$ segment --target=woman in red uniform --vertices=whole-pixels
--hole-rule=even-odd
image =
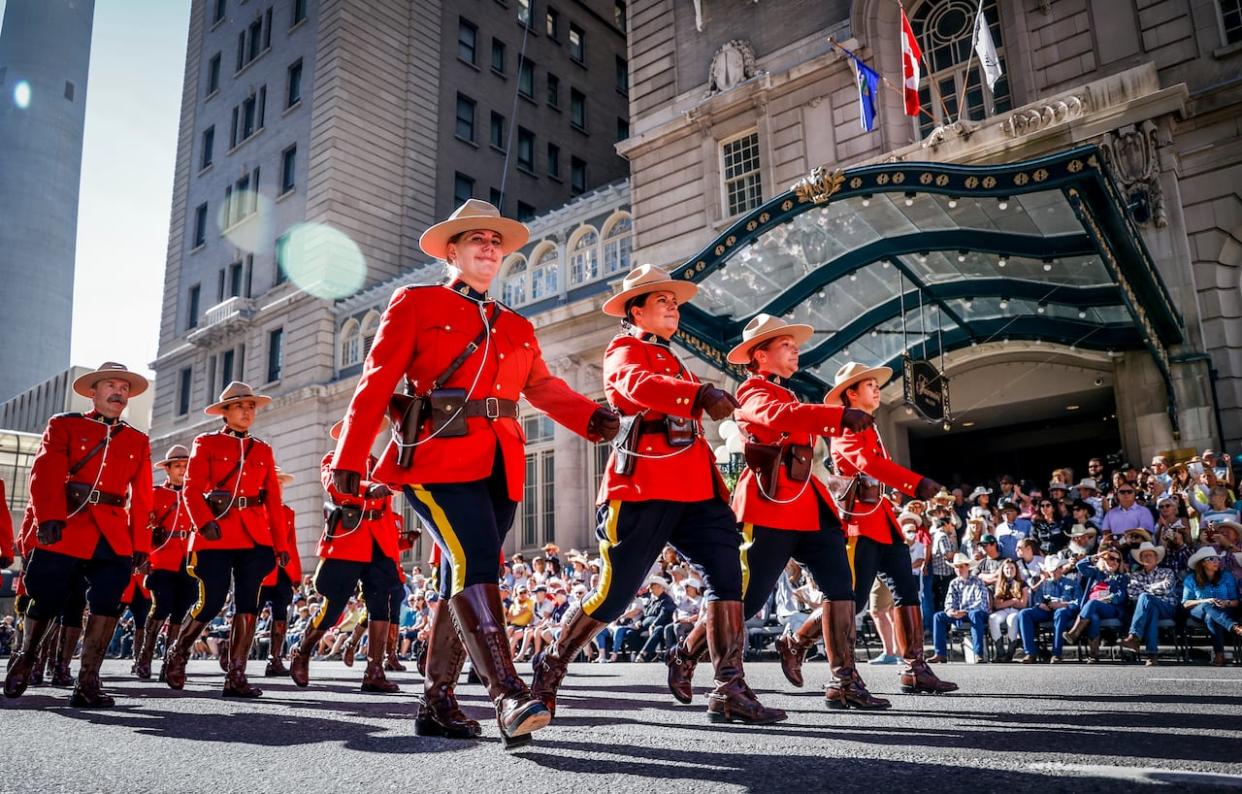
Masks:
[[[155,488],[150,523],[153,547],[146,582],[152,596],[152,607],[146,622],[143,645],[138,655],[135,673],[144,680],[151,676],[151,663],[160,630],[167,620],[165,664],[161,669],[160,680],[164,680],[168,652],[172,649],[186,615],[198,597],[198,583],[186,570],[189,541],[193,527],[182,494],[190,452],[184,445],[176,444],[169,448],[163,459],[155,464],[165,472],[166,480]]]
[[[248,384],[234,381],[221,394],[219,400],[204,409],[205,414],[222,417],[223,425],[218,431],[197,436],[188,463],[183,499],[196,529],[190,543],[189,573],[198,581],[199,595],[169,657],[164,681],[174,690],[184,687],[186,662],[197,638],[224,605],[231,583],[234,595],[234,612],[228,648],[228,671],[223,691],[224,697],[259,697],[262,690],[250,685],[246,677],[246,664],[255,630],[262,579],[278,564],[287,565],[289,554],[285,547],[287,532],[272,447],[248,433],[258,409],[272,401],[268,396],[256,394]]]
[[[289,553],[287,564],[275,566],[263,581],[259,599],[260,608],[267,603],[271,605],[272,622],[270,634],[269,660],[265,668],[264,677],[274,677],[288,675],[289,671],[282,662],[289,610],[294,596],[295,583],[301,583],[302,569],[300,555],[298,551],[294,510],[284,503],[283,490],[295,480],[294,475],[282,471],[277,466],[277,477],[282,490],[282,513],[285,531],[285,547]]]

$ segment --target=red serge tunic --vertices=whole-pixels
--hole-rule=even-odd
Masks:
[[[300,584],[302,576],[302,568],[300,555],[297,549],[297,539],[295,523],[295,513],[288,505],[282,504],[281,508],[284,521],[284,549],[289,552],[289,563],[282,567],[290,581],[295,587]],[[281,570],[281,566],[277,565],[262,582],[262,586],[273,586],[277,584],[279,570]]]
[[[160,546],[153,548],[150,559],[151,569],[179,572],[186,560],[192,525],[189,514],[181,497],[181,489],[166,482],[154,489],[151,518],[151,524],[161,526],[168,532],[168,538]]]
[[[736,396],[741,406],[735,415],[740,431],[758,443],[813,446],[817,436],[832,437],[841,433],[842,407],[801,403],[792,391],[757,374],[745,381],[739,388]],[[814,531],[820,528],[818,500],[832,506],[832,501],[824,484],[812,474],[808,482],[795,482],[789,478],[786,467],[782,464],[778,473],[776,500],[769,499],[760,493],[758,478],[750,468],[743,469],[733,495],[733,509],[742,523],[784,530]]]
[[[345,471],[364,472],[372,443],[386,415],[388,400],[406,376],[420,395],[484,329],[480,306],[489,312],[492,331],[488,343],[479,347],[440,388],[466,388],[468,400],[495,398],[517,401],[523,395],[534,407],[586,438],[588,423],[597,406],[547,371],[531,322],[496,302],[480,301],[445,286],[414,286],[397,289],[384,313],[344,421],[336,451],[337,466]],[[459,437],[432,437],[425,431],[408,470],[396,466],[397,445],[389,442],[374,473],[374,480],[392,485],[470,482],[485,479],[491,474],[498,444],[502,457],[509,498],[521,502],[525,475],[524,435],[518,421],[504,417],[493,420],[480,416],[465,419],[470,432]]]
[[[857,433],[847,430],[831,440],[830,452],[838,474],[842,476],[852,476],[860,472],[913,497],[922,476],[893,462],[889,457],[875,428],[872,427]],[[838,507],[837,512],[850,537],[864,536],[879,543],[890,544],[897,526],[895,512],[890,500],[882,497],[877,510],[871,505],[857,505],[853,516],[844,515]]]
[[[80,559],[91,559],[101,535],[117,555],[126,556],[136,552],[150,552],[150,537],[147,527],[152,495],[152,481],[148,436],[120,420],[109,424],[95,411],[85,414],[60,414],[50,419],[31,469],[30,491],[35,513],[39,522],[54,520],[66,521],[61,540],[51,545],[34,541],[36,546]],[[128,499],[128,505],[123,507],[97,502],[70,513],[66,500],[66,483],[70,481],[82,483],[101,493]],[[110,433],[114,433],[108,443],[72,476],[68,472]]]
[[[140,593],[144,599],[151,600],[150,592],[144,583],[145,577],[143,574],[133,573],[127,586],[121,597],[121,604],[131,604],[136,594]],[[145,619],[145,615],[142,619],[135,615],[135,620]]]
[[[220,540],[210,541],[196,531],[190,545],[191,551],[244,549],[256,546],[270,546],[277,552],[286,550],[286,530],[279,485],[271,446],[251,435],[240,436],[223,428],[217,432],[201,434],[195,439],[187,468],[183,497],[196,529],[215,519],[221,528]],[[239,500],[219,519],[214,518],[204,495],[216,490],[228,491],[238,499],[245,498],[247,506],[241,508]],[[262,491],[263,503],[257,503]]]
[[[355,530],[350,530],[338,525],[335,537],[328,539],[326,526],[318,547],[317,555],[324,559],[337,559],[358,562],[370,562],[372,558],[372,543],[377,544],[384,555],[399,564],[399,551],[397,529],[390,506],[391,496],[372,499],[344,494],[335,488],[332,477],[334,453],[330,452],[323,457],[321,464],[321,481],[333,504],[337,505],[358,507],[363,510],[362,520]],[[377,483],[369,478],[361,480],[361,488],[364,493]],[[374,456],[369,456],[365,471],[370,474],[376,462]],[[374,518],[368,518],[366,514],[380,514]]]

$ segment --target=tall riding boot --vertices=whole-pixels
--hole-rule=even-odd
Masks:
[[[821,619],[832,679],[825,691],[825,701],[828,708],[843,709],[851,707],[865,710],[884,709],[891,707],[890,701],[872,696],[862,680],[855,663],[856,626],[855,619],[855,603],[851,600],[829,601]]]
[[[133,671],[140,680],[149,680],[151,676],[151,663],[162,620],[158,620],[152,617],[148,617],[143,632],[143,643],[135,645],[135,662]]]
[[[246,675],[246,667],[256,624],[256,614],[235,614],[230,635],[228,672],[223,689],[223,696],[229,697],[255,698],[263,694],[260,689],[249,684]]]
[[[88,708],[107,708],[114,705],[114,699],[103,692],[100,682],[99,671],[107,649],[113,637],[119,617],[107,617],[92,613],[83,634],[83,645],[77,682],[70,700],[70,706]]]
[[[292,650],[290,656],[289,674],[294,683],[301,688],[309,685],[309,664],[319,642],[326,633],[326,629],[313,628],[306,631],[297,647]]]
[[[827,620],[822,606],[812,612],[797,631],[784,634],[776,640],[775,645],[779,654],[781,669],[788,681],[798,687],[803,687],[804,681],[801,668],[807,653],[824,632],[824,626]]]
[[[4,693],[6,697],[15,698],[22,694],[30,683],[30,678],[37,660],[39,649],[52,622],[50,619],[38,619],[27,616],[25,620],[21,650],[14,654],[7,672],[4,685]]]
[[[506,748],[527,744],[531,733],[546,726],[551,721],[551,714],[542,701],[532,696],[530,690],[517,674],[513,664],[504,624],[502,601],[497,584],[476,584],[465,588],[451,598],[448,605],[454,622],[473,663],[473,667],[495,704],[498,723]]]
[[[668,668],[668,688],[678,702],[688,704],[692,701],[693,691],[693,676],[698,663],[706,654],[708,649],[706,615],[705,611],[691,630],[669,655],[666,661]]]
[[[427,646],[424,652],[425,668],[424,692],[419,701],[415,725],[415,735],[463,739],[479,737],[483,732],[478,722],[469,718],[462,712],[454,694],[466,657],[466,650],[447,609],[438,609],[433,613]]]
[[[906,693],[946,693],[958,690],[957,684],[940,680],[932,671],[924,659],[923,635],[921,608],[918,604],[896,607],[895,637],[899,653],[905,662],[905,668],[900,675],[902,691]]]
[[[715,688],[708,698],[708,717],[713,722],[728,722],[737,721],[755,724],[771,724],[788,718],[783,710],[763,706],[746,684],[742,660],[746,638],[742,601],[714,601],[707,604],[707,634],[711,657],[714,667]]]
[[[55,624],[45,635],[43,641],[39,644],[36,661],[31,669],[28,682],[28,686],[43,686],[45,676],[54,677],[59,660],[59,652],[60,624]]]
[[[531,688],[531,695],[540,700],[551,714],[555,716],[557,691],[567,672],[568,665],[576,658],[581,648],[592,640],[605,624],[587,615],[581,608],[580,604],[576,603],[568,610],[558,637],[532,660],[533,674]]]
[[[131,665],[131,673],[136,674],[137,672],[138,660],[145,637],[145,623],[139,625],[135,618],[135,626],[133,636],[132,648],[131,650],[133,661]]]
[[[71,662],[77,649],[78,642],[83,630],[81,627],[67,627],[61,626],[55,658],[55,668],[52,674],[51,681],[52,686],[65,687],[73,686],[76,682],[71,674]]]
[[[206,621],[192,619],[184,625],[175,640],[169,639],[163,672],[165,683],[174,690],[179,690],[183,688],[186,677],[186,667],[192,648],[207,624]]]
[[[399,686],[385,677],[384,662],[387,650],[387,640],[390,622],[370,619],[367,628],[368,635],[367,664],[360,690],[364,692],[391,694],[401,691]]]
[[[161,669],[157,680],[160,682],[166,682],[166,676],[168,668],[168,660],[180,632],[181,627],[181,623],[173,623],[170,618],[165,635],[165,647],[162,659]]]
[[[265,677],[273,677],[289,675],[289,671],[283,663],[283,651],[287,629],[287,621],[273,621],[270,634],[269,653],[269,659],[264,672]]]
[[[231,635],[232,631],[230,625],[230,637],[220,641],[217,646],[217,662],[222,672],[228,673],[229,669],[229,665],[231,642]]]
[[[349,639],[346,643],[342,651],[342,660],[347,667],[352,667],[354,663],[358,647],[362,636],[368,629],[364,626],[360,624],[355,626]]]
[[[407,670],[406,666],[402,664],[397,653],[398,635],[398,624],[390,622],[386,644],[386,650],[384,667],[385,671],[403,672]]]

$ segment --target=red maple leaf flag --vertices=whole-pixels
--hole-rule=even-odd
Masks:
[[[921,52],[903,7],[901,9],[903,74],[903,87],[905,111],[907,116],[918,117],[920,110],[919,88]]]

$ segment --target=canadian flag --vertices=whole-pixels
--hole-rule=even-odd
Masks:
[[[907,116],[918,117],[920,110],[919,88],[921,52],[903,7],[901,9],[903,73],[903,81],[905,112]]]

